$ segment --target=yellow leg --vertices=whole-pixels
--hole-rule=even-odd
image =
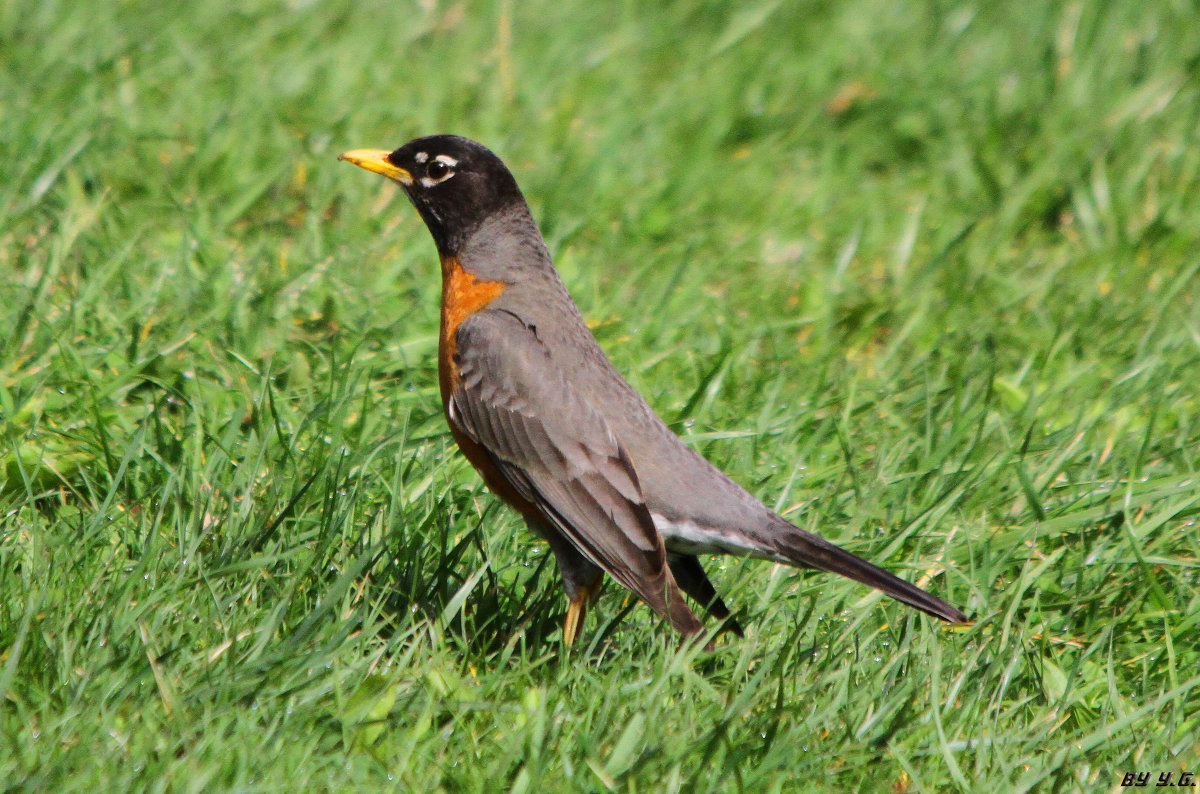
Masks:
[[[578,637],[587,609],[587,603],[600,591],[604,578],[600,576],[590,585],[579,590],[574,598],[569,599],[568,610],[564,625],[563,636],[565,646],[572,646]]]
[[[586,610],[586,597],[570,600],[563,632],[564,645],[570,646],[574,644],[578,636]]]

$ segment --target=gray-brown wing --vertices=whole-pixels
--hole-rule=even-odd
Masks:
[[[450,397],[450,420],[485,449],[505,479],[584,555],[688,634],[700,630],[700,623],[682,601],[667,565],[664,545],[646,506],[633,464],[600,413],[567,381],[536,334],[517,317],[506,311],[486,310],[468,318],[457,329],[455,361],[459,371],[459,385]]]

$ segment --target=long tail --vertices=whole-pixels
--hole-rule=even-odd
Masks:
[[[968,619],[964,613],[916,586],[842,549],[817,535],[798,528],[782,519],[777,519],[782,526],[773,527],[771,544],[788,562],[841,575],[877,589],[897,600],[921,611],[951,623],[967,623]]]

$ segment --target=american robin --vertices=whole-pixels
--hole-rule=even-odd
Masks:
[[[395,150],[346,151],[340,158],[399,183],[428,227],[441,258],[442,284],[439,373],[442,402],[453,437],[490,489],[515,508],[554,552],[569,600],[563,640],[570,645],[577,638],[588,601],[608,573],[687,637],[702,632],[702,624],[680,594],[685,592],[728,628],[742,634],[701,566],[696,554],[744,555],[840,574],[880,590],[899,601],[951,623],[966,622],[965,614],[921,589],[778,516],[679,439],[617,371],[597,343],[552,264],[550,254],[512,173],[492,151],[467,138],[439,135],[415,139]]]

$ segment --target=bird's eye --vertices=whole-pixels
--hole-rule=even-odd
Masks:
[[[420,184],[426,188],[431,188],[453,177],[458,162],[455,158],[442,154],[431,160],[425,166],[425,174],[419,178]],[[418,160],[419,163],[424,163],[424,160]]]

